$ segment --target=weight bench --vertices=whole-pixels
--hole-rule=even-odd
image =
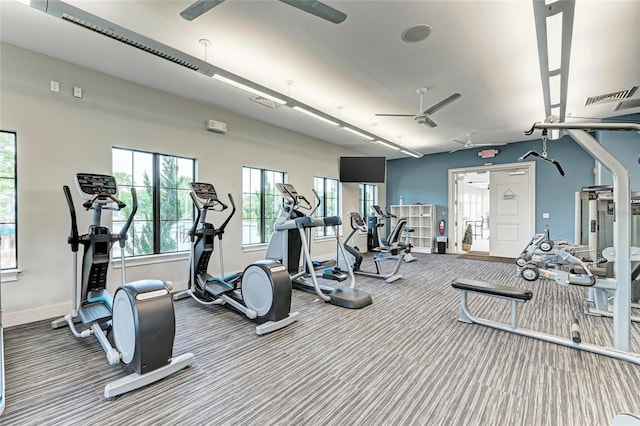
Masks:
[[[460,290],[461,296],[461,308],[459,320],[466,323],[476,323],[501,329],[505,329],[506,325],[491,321],[474,318],[470,312],[467,303],[467,297],[468,293],[477,293],[488,296],[504,299],[511,302],[511,311],[510,330],[504,331],[512,331],[517,329],[518,303],[523,303],[531,299],[533,295],[532,291],[516,288],[493,284],[483,281],[464,278],[458,278],[453,280],[451,284],[453,288]]]
[[[451,286],[461,292],[461,305],[459,321],[467,323],[473,323],[553,343],[619,359],[640,365],[640,355],[629,352],[624,352],[597,345],[585,343],[581,341],[579,326],[575,318],[570,327],[572,338],[567,338],[534,330],[518,328],[518,305],[532,299],[533,293],[529,290],[499,285],[477,280],[464,278],[458,278],[451,281]],[[511,302],[510,324],[503,323],[481,318],[475,317],[470,313],[467,300],[470,293],[503,299]]]

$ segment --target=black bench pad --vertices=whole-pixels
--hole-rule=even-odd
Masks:
[[[498,296],[526,301],[530,300],[534,294],[529,290],[512,287],[497,285],[482,281],[464,278],[458,278],[453,280],[451,284],[453,288],[460,290],[464,290],[496,296]]]

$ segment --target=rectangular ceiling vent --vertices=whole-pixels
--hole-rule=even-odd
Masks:
[[[260,96],[256,96],[252,98],[251,99],[251,100],[257,103],[270,108],[275,109],[277,105],[273,100]]]
[[[626,99],[632,96],[638,88],[638,85],[631,88],[597,96],[590,97],[586,99],[585,106],[595,105],[598,104]]]
[[[618,103],[614,109],[614,111],[624,110],[629,109],[636,108],[640,107],[640,98],[636,98],[636,99],[625,100],[625,101]]]

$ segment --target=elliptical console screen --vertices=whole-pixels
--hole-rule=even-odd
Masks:
[[[359,227],[365,227],[365,224],[363,219],[361,215],[357,212],[349,212],[349,214],[353,220],[355,224]]]
[[[192,190],[199,199],[207,201],[209,200],[214,201],[218,201],[217,194],[213,185],[209,183],[195,182],[190,182],[190,186]]]
[[[117,195],[117,183],[114,176],[86,173],[78,173],[76,176],[76,182],[79,190],[82,196],[88,199],[92,196],[99,194],[107,194],[115,196]]]
[[[295,201],[297,198],[297,192],[293,186],[293,185],[286,183],[277,183],[276,185],[277,187],[283,195],[284,197],[290,201]]]

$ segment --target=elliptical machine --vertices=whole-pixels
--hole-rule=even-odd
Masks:
[[[257,335],[263,335],[285,327],[298,320],[299,312],[290,312],[292,287],[290,278],[285,267],[281,263],[271,260],[258,261],[248,266],[243,272],[225,276],[223,258],[222,239],[226,226],[237,210],[232,195],[228,194],[232,210],[222,224],[216,229],[213,224],[206,222],[207,211],[221,212],[227,209],[227,205],[220,201],[213,185],[208,183],[190,182],[190,195],[197,210],[197,215],[189,232],[191,240],[189,289],[175,295],[175,300],[188,296],[205,305],[227,305],[258,323],[255,330]],[[214,244],[216,237],[220,243],[219,248],[221,277],[211,276],[207,271],[210,258],[214,250]]]
[[[76,178],[77,187],[84,200],[83,206],[87,210],[93,210],[93,220],[86,235],[78,235],[76,215],[73,200],[68,185],[63,187],[71,218],[71,234],[68,240],[73,253],[72,272],[72,312],[64,317],[53,321],[51,325],[54,329],[68,325],[75,337],[82,338],[95,336],[105,351],[109,365],[121,364],[129,375],[106,385],[104,391],[105,398],[109,399],[155,382],[191,365],[193,358],[191,352],[172,358],[175,329],[175,320],[172,299],[166,284],[159,280],[143,280],[126,283],[125,272],[124,249],[128,231],[137,210],[136,190],[131,189],[132,207],[129,217],[119,233],[113,234],[107,226],[100,224],[102,210],[118,211],[126,207],[125,203],[118,199],[118,188],[114,176],[85,173],[77,173]],[[113,297],[106,289],[107,275],[112,245],[117,242],[122,249],[121,259],[123,285],[119,287]],[[84,247],[82,266],[81,291],[79,308],[77,301],[77,254],[80,244]],[[75,322],[82,322],[86,329],[78,332]]]
[[[346,270],[346,261],[351,265],[355,274],[383,279],[390,283],[402,278],[402,275],[398,273],[405,256],[410,253],[412,247],[410,243],[404,243],[396,242],[391,245],[381,246],[374,248],[374,260],[376,271],[374,272],[361,269],[363,260],[363,255],[355,248],[347,244],[357,231],[365,232],[369,231],[361,215],[357,212],[349,212],[350,217],[351,231],[344,240],[344,246],[347,253],[346,258],[341,255],[341,252],[338,253],[338,267],[342,270]],[[406,219],[400,219],[389,236],[388,241],[397,241],[397,236],[401,234],[406,224]],[[395,261],[392,271],[385,274],[382,273],[381,263],[384,261]]]
[[[5,381],[4,376],[5,372],[4,363],[4,340],[2,322],[1,297],[1,275],[0,278],[0,416],[4,410],[5,406]],[[0,245],[1,243],[1,237],[0,239]]]

